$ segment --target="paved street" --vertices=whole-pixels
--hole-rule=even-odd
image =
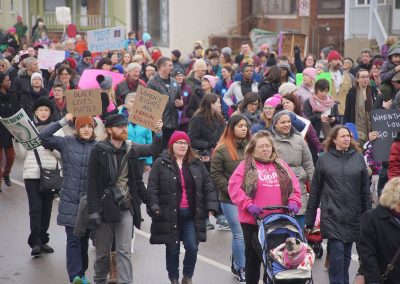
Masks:
[[[22,162],[17,160],[14,167],[12,177],[14,182],[11,188],[2,184],[3,191],[0,195],[0,224],[1,228],[0,239],[0,284],[17,283],[21,284],[58,283],[69,283],[66,270],[65,252],[66,236],[63,227],[56,225],[56,218],[58,202],[54,200],[53,212],[50,230],[50,245],[55,248],[55,253],[35,258],[30,257],[30,249],[27,243],[29,228],[28,203],[22,177]],[[199,257],[194,278],[194,283],[208,284],[217,283],[221,284],[237,283],[231,275],[229,266],[230,246],[231,235],[229,231],[208,231],[208,242],[200,244]],[[142,231],[138,231],[135,242],[133,255],[134,283],[156,283],[165,284],[169,283],[165,267],[165,257],[164,246],[148,244],[150,220],[143,211],[145,218]],[[327,271],[323,267],[323,260],[317,260],[313,270],[314,283],[321,284],[328,283]],[[90,261],[88,273],[89,278],[92,282],[93,270],[94,248],[90,247]],[[357,257],[353,248],[353,258],[351,266],[351,281],[353,280],[358,266],[356,261]]]

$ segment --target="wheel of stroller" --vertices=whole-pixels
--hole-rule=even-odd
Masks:
[[[321,243],[317,243],[312,246],[314,247],[312,247],[316,257],[318,259],[322,258],[323,254],[323,248]]]

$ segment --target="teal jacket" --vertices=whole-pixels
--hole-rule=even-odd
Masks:
[[[152,144],[152,131],[149,129],[134,123],[130,122],[129,121],[128,128],[128,140],[130,140],[139,144]],[[139,158],[140,160],[144,158],[146,166],[147,165],[152,165],[153,161],[152,157],[150,155],[149,157],[143,158]],[[119,113],[124,115],[127,116],[127,111],[125,107],[122,107]]]

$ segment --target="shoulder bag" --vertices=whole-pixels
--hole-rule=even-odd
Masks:
[[[40,172],[40,184],[39,191],[44,194],[47,193],[58,193],[62,186],[63,177],[61,175],[61,168],[59,167],[59,163],[57,159],[57,162],[56,169],[47,169],[42,167],[41,161],[37,150],[35,149],[34,148],[34,152],[36,160],[39,166]]]

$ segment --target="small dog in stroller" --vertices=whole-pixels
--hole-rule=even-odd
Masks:
[[[258,221],[259,225],[258,241],[260,245],[262,258],[265,269],[264,276],[264,284],[296,283],[300,284],[313,283],[312,276],[312,267],[314,263],[315,257],[314,251],[307,245],[307,240],[299,223],[294,217],[285,214],[277,213],[273,213]],[[265,210],[275,210],[280,209],[287,210],[287,206],[271,206],[263,208]]]

